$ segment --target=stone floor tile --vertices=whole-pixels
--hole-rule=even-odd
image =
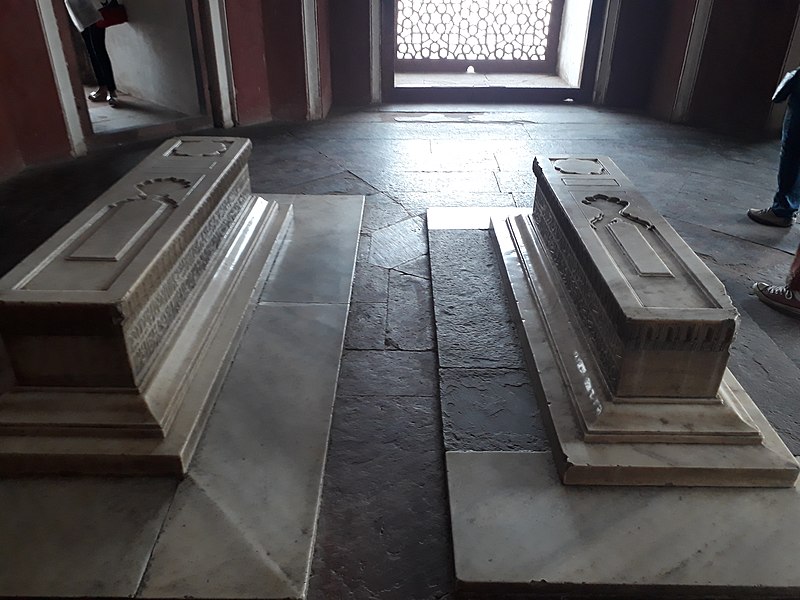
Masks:
[[[702,221],[699,216],[690,221],[683,219],[691,219],[691,215],[685,214],[678,218],[671,215],[666,217],[673,227],[687,242],[694,251],[704,259],[708,257],[721,264],[751,265],[743,268],[756,278],[770,265],[772,271],[780,273],[780,282],[784,279],[790,262],[800,240],[800,231],[790,228],[775,228],[758,225],[740,213],[732,216],[732,219],[747,219],[747,222],[721,224],[718,231],[711,227],[697,224]]]
[[[356,350],[386,350],[387,307],[386,303],[353,302],[350,308],[344,345],[345,349]]]
[[[505,368],[524,368],[524,361],[501,281],[501,276],[490,242],[489,232],[485,230],[430,230],[429,234],[435,320],[440,367]]]
[[[401,273],[394,270],[390,272],[388,311],[386,331],[386,343],[389,347],[401,350],[434,350],[433,317],[433,311],[431,293],[431,284],[429,280],[412,275]]]
[[[353,397],[340,394],[337,398],[323,492],[323,503],[310,585],[310,600],[348,599],[355,600],[430,600],[450,597],[453,586],[442,446],[440,441],[438,407],[435,397],[397,397],[393,396]]]
[[[428,208],[435,207],[448,207],[491,206],[501,207],[514,206],[514,200],[511,194],[496,192],[468,192],[432,191],[430,192],[402,192],[393,195],[405,208],[408,212],[414,215],[423,215]]]
[[[374,170],[364,169],[352,169],[353,173],[380,191],[393,195],[404,192],[428,192],[432,191],[456,193],[469,192],[496,192],[500,191],[496,180],[491,170],[479,171],[445,172],[399,171],[388,168]]]
[[[133,597],[137,591],[177,485],[176,481],[170,478],[52,478],[6,479],[0,482],[0,565],[0,588],[4,597],[112,597]]]
[[[394,267],[392,270],[401,273],[418,277],[429,280],[431,279],[429,256],[426,254]]]
[[[369,163],[368,157],[377,157],[385,164],[391,164],[392,159],[403,158],[411,156],[420,157],[429,157],[431,150],[431,141],[427,139],[387,139],[373,140],[351,139],[346,136],[337,138],[321,138],[308,142],[313,148],[333,160],[340,162],[344,160],[350,160],[358,164]]]
[[[348,171],[340,171],[340,172],[286,188],[280,193],[324,195],[334,194],[355,195],[364,195],[366,196],[377,193],[375,189]]]
[[[531,192],[535,191],[535,185],[536,181],[532,170],[522,170],[520,171],[502,171],[495,173],[500,189],[503,193],[516,192]]]
[[[522,208],[532,208],[533,205],[535,192],[533,191],[528,191],[526,192],[514,192],[513,195],[515,205]]]
[[[357,302],[386,303],[388,299],[388,285],[389,269],[371,264],[369,258],[372,241],[370,235],[361,234],[360,238],[352,292],[352,301]]]
[[[694,172],[690,172],[684,175],[679,191],[697,198],[701,198],[721,204],[726,204],[744,210],[754,206],[759,207],[771,205],[776,183],[774,178],[775,173],[764,173],[764,178],[755,182],[751,176],[747,182],[739,182],[735,185],[728,185],[729,179],[716,175]],[[759,168],[754,171],[761,171]]]
[[[420,217],[406,219],[388,227],[375,231],[372,235],[369,259],[371,264],[387,268],[395,267],[427,253],[427,242],[424,230],[424,222]]]
[[[532,384],[525,369],[451,369],[439,369],[443,430],[446,451],[549,451],[549,445]]]
[[[267,157],[261,160],[259,154],[252,154],[250,168],[252,190],[257,193],[281,193],[293,186],[295,186],[338,174],[343,172],[342,167],[331,160],[318,153],[314,158],[300,159],[292,159],[280,157]]]
[[[343,353],[338,390],[339,394],[350,396],[374,396],[389,393],[395,396],[433,396],[437,393],[436,378],[436,364],[435,353],[431,351],[421,352],[393,351],[359,351],[347,350]]]
[[[566,149],[564,143],[560,141],[527,141],[523,145],[517,144],[495,150],[494,154],[498,167],[501,172],[508,171],[520,171],[532,173],[532,165],[535,155],[554,156],[562,155],[566,153]]]
[[[389,226],[414,216],[406,210],[400,202],[384,194],[375,194],[366,196],[364,215],[362,226],[363,232],[372,232]]]
[[[793,454],[800,457],[800,411],[798,411],[798,390],[800,390],[800,369],[753,320],[746,311],[740,311],[740,325],[732,347],[729,367],[733,373]],[[793,321],[785,324],[797,335],[797,324]]]

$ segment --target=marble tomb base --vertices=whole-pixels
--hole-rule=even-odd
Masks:
[[[538,394],[545,404],[545,422],[550,430],[556,464],[564,484],[792,487],[797,479],[800,466],[726,365],[739,317],[722,283],[608,157],[536,157],[533,164],[536,186],[532,214],[493,220],[492,230],[512,310]]]
[[[0,369],[11,376],[0,388],[0,472],[7,474],[184,474],[239,336],[252,311],[252,293],[271,266],[290,226],[292,207],[252,194],[247,161],[253,144],[244,138],[185,137],[169,139],[0,280],[0,342],[6,358]]]
[[[491,221],[505,223],[506,218],[530,214],[530,209],[432,208],[427,212],[438,352],[442,372],[455,372],[441,382],[445,441],[448,490],[458,598],[694,598],[795,598],[800,596],[800,583],[794,559],[800,549],[800,491],[796,485],[784,488],[655,487],[563,485],[550,449],[559,443],[544,430],[546,403],[534,401],[536,386],[517,375],[525,371],[522,351],[513,336],[504,346],[494,332],[507,330],[514,316],[510,304],[500,316],[476,320],[476,308],[462,319],[451,309],[455,298],[477,296],[489,301],[494,297],[474,289],[503,288],[501,264],[491,247]],[[485,253],[462,252],[472,260],[461,267],[471,273],[482,267],[485,275],[464,281],[452,271],[454,249],[474,242],[477,231],[485,235]],[[462,371],[476,374],[461,387],[454,385]],[[483,348],[469,348],[469,339],[481,339]],[[504,397],[505,406],[491,400],[496,397]]]
[[[325,196],[263,195],[264,200],[285,209],[293,205],[294,219],[267,279],[248,298],[252,315],[236,349],[185,477],[68,477],[4,478],[0,483],[0,597],[205,598],[306,598],[314,542],[327,444],[350,297],[364,201],[363,196]]]

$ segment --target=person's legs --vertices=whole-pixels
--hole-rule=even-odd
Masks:
[[[105,29],[94,24],[84,30],[83,34],[92,59],[92,63],[100,88],[89,96],[91,100],[98,101],[106,100],[111,107],[117,107],[116,87],[110,58],[105,45]]]
[[[85,29],[80,33],[83,39],[89,56],[91,65],[98,84],[98,90],[88,95],[91,101],[106,101],[107,91],[104,78],[104,72],[95,50],[94,42],[92,32],[93,26]]]
[[[793,84],[796,89],[790,94],[782,128],[781,150],[778,173],[778,188],[774,196],[772,205],[765,209],[750,209],[747,213],[750,218],[760,224],[783,227],[788,227],[793,224],[800,205],[800,88],[800,78]]]
[[[788,218],[794,217],[800,207],[800,103],[792,98],[786,111],[783,124],[781,150],[778,174],[778,189],[773,200],[772,210],[777,217]]]

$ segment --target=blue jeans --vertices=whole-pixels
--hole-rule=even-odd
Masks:
[[[785,218],[794,216],[800,206],[800,91],[794,91],[788,100],[788,105],[783,122],[781,148],[778,176],[778,189],[774,196],[772,207],[774,215]]]

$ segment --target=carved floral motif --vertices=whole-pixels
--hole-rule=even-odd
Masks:
[[[188,157],[204,157],[221,156],[227,151],[232,142],[228,141],[206,140],[182,140],[172,151],[170,155]]]
[[[185,179],[174,177],[159,177],[157,178],[151,178],[140,182],[135,186],[140,197],[144,199],[158,200],[167,202],[177,205],[186,196],[186,191],[191,187],[192,183]]]

